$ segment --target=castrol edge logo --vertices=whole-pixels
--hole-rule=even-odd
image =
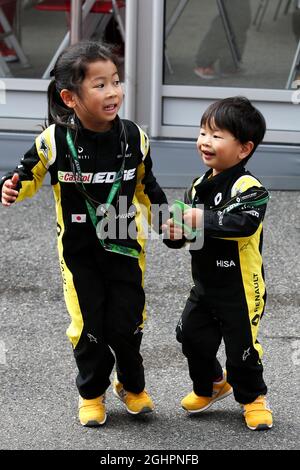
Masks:
[[[80,176],[71,172],[58,171],[58,179],[60,182],[67,183],[81,182],[86,184],[93,183],[114,183],[116,176],[116,172],[110,172],[88,173],[84,173]],[[135,177],[136,167],[132,169],[126,170],[124,172],[123,180],[126,181],[133,179]]]
[[[82,173],[81,177],[78,175],[71,172],[67,172],[59,171],[58,174],[58,179],[60,182],[71,183],[76,182],[91,183],[93,177],[93,173]]]

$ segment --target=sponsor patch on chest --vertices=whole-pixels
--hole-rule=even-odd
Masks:
[[[107,172],[87,173],[82,173],[81,177],[77,174],[70,172],[58,171],[58,179],[60,182],[67,183],[81,182],[85,184],[94,183],[112,183],[115,181],[117,173],[115,172]],[[124,171],[123,180],[128,181],[134,179],[136,172],[136,168],[132,168]]]

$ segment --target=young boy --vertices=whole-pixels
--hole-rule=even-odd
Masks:
[[[233,392],[235,398],[243,407],[246,424],[251,431],[272,428],[272,412],[267,406],[265,398],[267,388],[263,378],[262,348],[257,339],[259,323],[264,311],[266,296],[262,259],[262,222],[265,214],[268,194],[259,181],[243,168],[264,137],[266,126],[263,115],[244,97],[232,97],[215,102],[206,111],[201,120],[201,128],[197,143],[198,150],[209,170],[200,178],[195,179],[191,187],[185,194],[185,202],[194,207],[184,212],[183,219],[184,224],[194,229],[204,226],[204,244],[200,250],[191,241],[192,271],[194,283],[176,330],[178,341],[182,343],[182,350],[188,361],[189,373],[193,383],[193,391],[182,400],[181,406],[190,413],[202,413],[216,401],[224,398]],[[186,243],[183,228],[170,218],[164,228],[168,231],[167,247],[179,248]],[[222,370],[216,356],[222,337],[226,348],[226,370]],[[203,210],[195,207],[202,203]]]

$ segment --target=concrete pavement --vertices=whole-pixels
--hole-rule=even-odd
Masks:
[[[265,222],[265,268],[269,294],[266,312],[262,322],[259,338],[264,348],[265,379],[269,387],[269,400],[274,412],[274,428],[267,432],[252,432],[245,427],[238,404],[230,396],[200,416],[189,417],[179,406],[180,400],[191,389],[186,362],[175,339],[174,330],[191,285],[189,253],[185,250],[169,251],[159,240],[149,241],[146,286],[148,310],[148,321],[145,328],[142,350],[146,372],[147,387],[156,404],[156,411],[151,415],[139,418],[127,415],[120,402],[114,397],[110,388],[107,395],[108,420],[104,427],[95,429],[82,428],[77,419],[77,391],[74,383],[76,372],[71,347],[65,335],[69,320],[64,304],[56,250],[56,236],[54,206],[50,186],[45,186],[36,197],[8,209],[0,208],[1,258],[0,309],[0,396],[1,410],[0,449],[88,449],[101,450],[134,449],[153,450],[256,449],[299,449],[299,437],[300,425],[298,404],[300,379],[299,290],[300,192],[273,192]],[[182,198],[183,190],[166,190],[171,203],[175,198]],[[224,364],[224,351],[221,347],[220,358]]]

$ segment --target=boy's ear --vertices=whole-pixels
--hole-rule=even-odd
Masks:
[[[245,158],[250,154],[254,147],[254,143],[251,141],[249,141],[241,145],[241,149],[239,157],[240,159],[241,160]]]
[[[74,108],[76,106],[75,95],[74,93],[69,90],[65,89],[64,89],[60,91],[60,96],[65,105],[70,108]]]

